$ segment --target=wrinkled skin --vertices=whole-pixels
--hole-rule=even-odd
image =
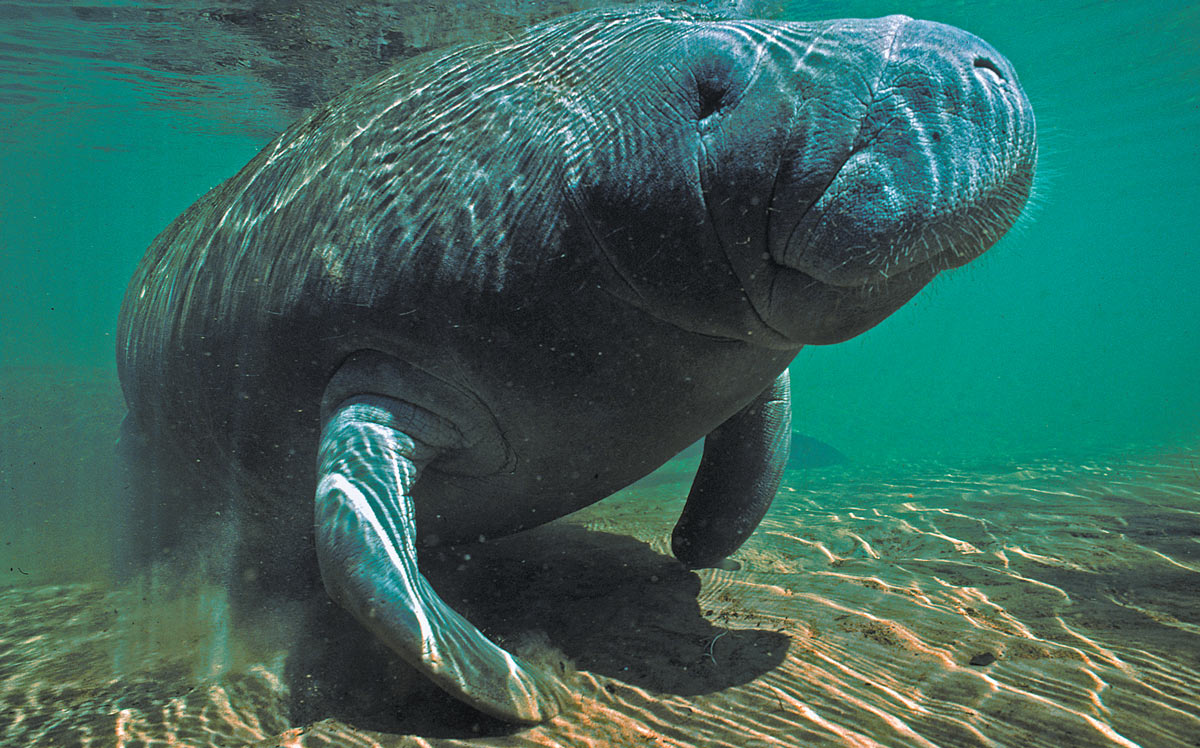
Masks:
[[[790,400],[786,368],[801,346],[846,340],[885,319],[942,270],[963,264],[989,248],[1015,220],[1030,190],[1036,153],[1033,114],[1008,62],[984,42],[954,28],[897,17],[811,24],[730,20],[653,9],[592,12],[562,18],[509,40],[418,58],[358,86],[292,127],[232,178],[203,197],[155,240],[131,283],[121,315],[118,363],[130,413],[127,429],[161,454],[158,464],[192,465],[206,496],[228,495],[242,528],[241,578],[249,567],[266,589],[316,582],[281,570],[316,566],[329,594],[407,661],[457,697],[503,719],[536,723],[559,709],[561,685],[497,647],[440,599],[417,569],[418,546],[506,534],[560,517],[635,481],[699,438],[706,437],[703,459],[673,539],[673,551],[689,567],[718,564],[751,534],[775,494],[788,453]]]

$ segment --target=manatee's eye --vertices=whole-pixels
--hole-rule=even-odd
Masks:
[[[726,87],[710,78],[701,78],[698,82],[698,95],[699,99],[698,116],[702,120],[707,118],[719,110],[726,93]]]
[[[998,81],[1002,82],[1006,79],[995,63],[983,57],[979,57],[974,60],[974,67],[989,71],[995,76]]]
[[[737,105],[747,89],[756,60],[753,49],[746,48],[727,35],[713,35],[699,41],[701,48],[690,63],[695,87],[697,118],[702,122],[716,114],[724,112]]]

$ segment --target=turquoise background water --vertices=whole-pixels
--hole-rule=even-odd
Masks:
[[[938,279],[913,302],[875,329],[843,345],[804,349],[793,366],[797,429],[832,443],[854,459],[1011,459],[1048,452],[1087,453],[1195,442],[1200,433],[1200,260],[1200,9],[1186,2],[792,2],[778,15],[800,19],[902,13],[961,26],[985,38],[1013,61],[1038,115],[1041,152],[1035,195],[1021,224],[986,256]],[[186,76],[125,63],[109,56],[121,26],[77,22],[51,4],[5,5],[0,18],[0,361],[6,376],[89,367],[111,370],[117,309],[127,280],[152,237],[206,190],[238,169],[288,122],[262,85],[230,75],[210,80],[207,97],[181,94],[174,84]],[[22,416],[5,412],[6,429]]]
[[[838,346],[805,348],[793,366],[796,429],[834,444],[853,461],[844,466],[786,473],[779,500],[742,555],[742,571],[687,572],[663,555],[692,471],[683,460],[573,520],[513,538],[497,565],[482,554],[458,581],[490,592],[496,609],[474,621],[490,632],[542,632],[595,681],[606,706],[529,733],[540,745],[640,724],[686,743],[700,735],[742,746],[751,730],[812,735],[810,713],[830,720],[829,743],[849,730],[884,745],[989,741],[998,745],[1191,745],[1200,683],[1196,524],[1200,432],[1200,6],[1183,2],[894,1],[786,2],[770,15],[802,19],[905,13],[973,30],[1012,59],[1038,114],[1041,154],[1034,198],[1019,226],[984,257],[939,279],[878,328]],[[353,742],[402,704],[393,733],[474,734],[435,702],[405,701],[342,648],[354,630],[340,631],[335,644],[265,625],[232,627],[221,580],[160,575],[117,586],[107,564],[129,532],[111,467],[121,407],[113,363],[116,316],[125,285],[151,239],[201,194],[236,171],[300,113],[269,73],[286,77],[288,62],[255,50],[238,29],[211,40],[200,15],[250,8],[316,7],[277,0],[177,0],[158,6],[100,0],[85,4],[0,2],[0,642],[1,701],[0,743],[70,745],[130,725],[133,734],[229,745],[228,725],[263,727],[253,740],[299,725]],[[454,15],[470,29],[473,4],[512,13],[591,0],[463,0]],[[334,33],[310,26],[317,69],[338,69],[349,47],[320,47]],[[785,661],[767,671],[755,637],[778,632],[790,642]],[[327,5],[333,16],[379,10],[384,2]],[[225,547],[214,543],[189,562],[218,566]],[[312,698],[311,717],[296,717],[287,693]],[[927,652],[950,653],[955,666],[930,665]],[[1001,657],[985,670],[969,665],[981,652]],[[449,6],[409,0],[404,10]]]

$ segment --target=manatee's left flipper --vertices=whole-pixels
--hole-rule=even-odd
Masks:
[[[791,415],[789,374],[786,370],[752,402],[706,436],[702,458],[684,509],[673,533],[672,548],[674,555],[687,566],[694,568],[713,566],[738,549],[757,527],[770,506],[779,486],[790,449]]]
[[[385,397],[354,397],[336,408],[324,427],[321,439],[315,524],[317,552],[323,581],[330,595],[396,653],[452,695],[489,714],[508,721],[532,723],[543,721],[558,712],[560,687],[551,676],[534,671],[485,637],[477,628],[443,602],[418,569],[412,490],[424,465],[458,439],[454,428],[425,410]]]

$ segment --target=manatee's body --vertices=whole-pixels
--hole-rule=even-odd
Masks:
[[[506,719],[537,720],[554,711],[553,685],[497,648],[441,602],[416,569],[416,545],[507,534],[570,513],[630,484],[706,434],[705,457],[675,538],[675,553],[691,565],[713,564],[742,544],[767,509],[786,459],[790,417],[786,367],[803,344],[845,340],[888,316],[942,269],[962,264],[986,249],[1014,220],[1030,188],[1035,150],[1032,115],[1007,62],[979,40],[951,28],[904,19],[798,24],[722,20],[652,9],[584,13],[544,25],[504,44],[467,47],[411,61],[350,91],[288,130],[234,177],[204,196],[157,238],[132,281],[122,310],[118,361],[133,428],[242,502],[236,512],[267,560],[311,565],[314,543],[325,587],[372,631],[452,693]]]

